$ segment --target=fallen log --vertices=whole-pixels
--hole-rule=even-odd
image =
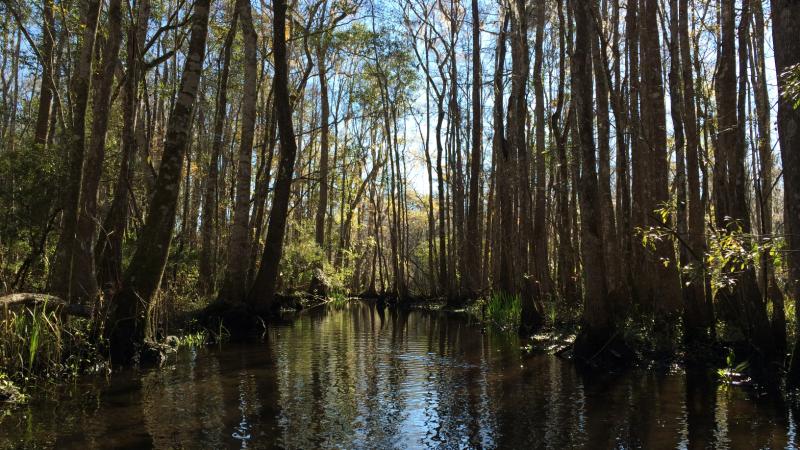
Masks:
[[[70,304],[59,297],[47,294],[33,293],[15,293],[0,297],[0,314],[9,309],[27,307],[31,309],[36,307],[41,308],[47,311],[54,311],[60,314],[89,318],[91,315],[91,311],[87,306],[76,304]]]

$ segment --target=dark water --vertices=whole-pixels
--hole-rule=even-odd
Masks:
[[[0,448],[302,448],[722,448],[793,448],[797,442],[795,421],[790,407],[773,398],[762,397],[739,388],[718,386],[702,379],[681,374],[658,374],[644,370],[618,375],[580,375],[571,364],[547,355],[525,356],[516,337],[479,329],[464,317],[435,312],[378,310],[373,303],[352,302],[341,308],[323,307],[308,311],[291,325],[272,328],[265,343],[181,352],[163,370],[120,373],[108,378],[90,378],[60,389],[52,398],[34,399],[29,405],[0,420]]]

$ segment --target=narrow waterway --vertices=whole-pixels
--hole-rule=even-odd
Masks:
[[[526,355],[515,336],[483,329],[464,316],[438,312],[380,309],[372,302],[353,301],[341,307],[319,307],[306,312],[289,325],[273,326],[264,343],[180,351],[162,370],[121,372],[108,377],[85,377],[0,418],[0,448],[346,448],[757,448],[791,448],[796,444],[794,411],[779,400],[681,373],[662,374],[637,368],[624,374],[582,375],[573,365],[550,355]]]

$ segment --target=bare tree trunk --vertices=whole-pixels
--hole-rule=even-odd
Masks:
[[[236,181],[236,194],[228,255],[226,275],[222,295],[230,304],[238,304],[245,301],[248,265],[248,258],[250,254],[250,219],[250,192],[254,135],[256,118],[256,105],[258,94],[257,53],[257,36],[254,28],[249,0],[237,0],[236,6],[241,26],[244,44],[244,76],[241,112],[241,132]]]
[[[472,143],[470,163],[470,178],[466,241],[466,259],[465,263],[468,273],[461,275],[467,278],[467,287],[468,295],[473,296],[480,290],[481,262],[481,238],[479,230],[480,202],[480,182],[482,163],[482,103],[481,99],[482,87],[482,75],[480,33],[480,14],[477,0],[471,0],[472,25]]]
[[[504,135],[504,103],[503,74],[505,65],[506,45],[506,40],[509,17],[502,7],[501,12],[502,17],[501,21],[502,27],[498,36],[494,80],[494,109],[493,128],[494,132],[493,145],[493,150],[497,157],[497,167],[496,172],[497,192],[500,214],[500,224],[501,234],[499,266],[495,271],[493,285],[496,290],[506,293],[515,293],[514,250],[514,210],[510,172],[513,171],[509,146]]]
[[[575,342],[575,353],[580,358],[588,360],[601,351],[615,335],[615,326],[612,309],[607,293],[602,234],[602,220],[598,210],[602,207],[597,175],[597,161],[593,135],[592,78],[592,29],[591,2],[579,2],[574,4],[576,25],[575,45],[572,57],[572,74],[578,131],[577,135],[580,148],[581,170],[579,185],[581,216],[581,246],[585,287],[585,300],[581,331]]]
[[[109,31],[102,54],[102,59],[96,78],[92,102],[92,127],[82,182],[80,197],[80,205],[73,258],[72,287],[78,300],[89,301],[96,297],[98,289],[95,262],[95,245],[97,238],[97,226],[100,221],[97,210],[98,192],[105,154],[106,136],[108,128],[111,95],[122,37],[122,19],[121,0],[111,0],[109,4],[108,17],[108,27]]]
[[[604,260],[606,269],[607,287],[610,295],[616,299],[621,296],[622,290],[618,267],[616,263],[619,253],[619,249],[617,245],[617,235],[611,189],[610,146],[609,81],[604,63],[605,40],[602,28],[604,22],[602,13],[598,7],[599,0],[596,0],[591,8],[598,13],[593,15],[593,26],[595,30],[595,37],[592,41],[592,56],[596,89],[597,130],[598,150],[598,183],[600,195],[600,215],[604,245]]]
[[[788,88],[786,77],[778,76],[778,131],[784,174],[785,217],[787,226],[788,274],[790,296],[796,299],[800,298],[800,231],[800,167],[800,108],[795,108],[787,93]],[[792,66],[800,63],[800,42],[797,38],[800,33],[800,3],[790,0],[772,0],[773,36],[776,68],[778,74],[783,74]],[[796,340],[787,382],[791,386],[797,386],[800,378],[800,333],[795,333]],[[800,311],[796,310],[796,313],[800,319]]]
[[[297,147],[292,122],[292,111],[289,96],[288,64],[286,46],[286,0],[277,0],[274,4],[274,44],[273,53],[275,64],[274,86],[276,111],[279,129],[281,147],[280,158],[264,251],[260,267],[249,294],[248,301],[251,307],[260,314],[270,314],[276,305],[274,301],[280,260],[282,253],[288,208]]]
[[[129,214],[129,186],[137,153],[140,138],[137,133],[141,134],[145,125],[140,120],[137,124],[139,97],[139,85],[142,75],[142,59],[150,14],[150,0],[139,1],[135,15],[136,19],[131,21],[127,34],[126,50],[127,72],[123,87],[123,107],[122,156],[120,171],[114,189],[114,194],[110,208],[100,230],[100,234],[96,247],[96,254],[98,282],[109,298],[119,289],[122,279],[122,247]]]
[[[232,46],[235,35],[238,18],[238,9],[233,14],[229,30],[221,50],[222,68],[220,72],[213,127],[213,142],[206,181],[201,226],[201,248],[199,268],[199,276],[200,292],[206,294],[212,293],[215,287],[216,271],[215,253],[218,236],[217,213],[219,206],[219,161],[224,143],[224,126],[227,113],[227,88]]]
[[[196,95],[201,75],[205,53],[210,4],[210,0],[196,0],[193,8],[192,29],[178,96],[169,119],[163,154],[155,187],[145,223],[140,234],[136,249],[125,276],[121,292],[113,299],[107,327],[112,360],[123,363],[129,363],[146,337],[146,323],[149,311],[159,287],[167,260],[172,238],[183,163],[189,139]]]
[[[774,166],[771,144],[771,110],[767,85],[764,46],[764,15],[761,1],[750,1],[753,16],[752,51],[754,65],[752,74],[758,131],[757,145],[759,166],[758,175],[753,178],[757,181],[755,188],[758,202],[761,234],[768,239],[772,239],[773,229],[773,202],[772,197],[774,178],[772,173]],[[784,354],[787,347],[786,322],[783,294],[777,282],[774,267],[767,252],[762,252],[761,263],[764,277],[765,299],[772,302],[772,328],[778,354]]]
[[[684,331],[686,340],[689,344],[694,341],[707,342],[713,335],[713,306],[705,290],[707,275],[704,268],[703,256],[706,249],[704,205],[701,198],[701,187],[699,175],[699,134],[697,122],[696,105],[689,33],[690,13],[687,0],[679,0],[678,36],[672,39],[677,39],[680,52],[683,94],[683,107],[686,138],[686,170],[688,213],[687,221],[688,241],[691,248],[687,256],[692,269],[688,283],[684,284]]]
[[[645,220],[644,226],[669,226],[669,221],[663,224],[656,211],[665,207],[669,201],[668,182],[668,157],[666,133],[666,114],[664,100],[664,91],[657,16],[658,4],[657,0],[642,0],[641,5],[642,18],[641,49],[642,76],[641,83],[641,107],[642,141],[639,151],[646,153],[647,175],[646,190],[647,196],[643,211]],[[680,301],[680,283],[672,241],[667,239],[656,242],[653,254],[646,254],[644,259],[647,284],[639,291],[640,299],[651,305],[656,315],[656,327],[663,326],[662,330],[655,330],[659,335],[659,346],[665,349],[671,346],[672,331],[673,322],[682,305]]]
[[[315,221],[315,242],[323,251],[325,247],[325,216],[328,208],[329,174],[329,121],[330,111],[327,72],[327,63],[326,59],[327,47],[320,44],[317,48],[317,55],[319,78],[320,100],[320,151],[319,174],[319,193]],[[311,291],[321,294],[325,292],[325,286],[316,272],[312,281]],[[321,272],[321,266],[316,269]]]
[[[533,280],[530,276],[530,262],[533,227],[531,211],[531,198],[530,165],[526,135],[527,113],[527,103],[526,94],[529,69],[530,71],[527,37],[527,16],[525,0],[512,0],[511,5],[511,23],[512,73],[508,128],[511,164],[516,164],[516,176],[512,178],[517,181],[519,201],[519,240],[516,245],[518,249],[518,269],[515,275],[517,279],[516,288],[513,292],[520,294],[521,308],[520,333],[529,334],[536,331],[543,324],[542,311],[539,297],[535,292]]]
[[[745,165],[744,117],[736,117],[743,114],[745,97],[738,97],[737,107],[737,90],[735,34],[735,5],[733,0],[723,0],[721,11],[721,43],[715,92],[717,101],[718,119],[718,143],[714,160],[722,160],[715,164],[715,176],[722,179],[715,184],[715,188],[722,188],[722,192],[716,192],[718,226],[730,232],[739,229],[744,233],[750,233],[750,218],[745,196]],[[725,308],[729,319],[739,327],[756,352],[753,356],[756,370],[767,369],[766,376],[775,369],[767,365],[775,360],[774,345],[766,309],[757,284],[754,267],[748,264],[735,275],[736,285],[718,292],[719,302]],[[745,55],[742,69],[742,82],[746,84],[746,62],[749,16],[746,2],[740,32],[740,55]],[[734,219],[735,223],[731,223],[728,218]]]
[[[34,134],[34,143],[40,146],[44,149],[47,145],[50,125],[50,117],[53,101],[53,94],[57,88],[54,84],[54,77],[53,62],[55,25],[54,16],[54,0],[43,0],[43,6],[42,17],[43,21],[42,34],[41,56],[42,71],[41,84],[38,108]]]
[[[534,50],[534,71],[535,118],[535,197],[533,225],[533,248],[534,272],[538,294],[541,299],[552,294],[552,281],[550,276],[548,250],[549,240],[547,223],[546,222],[548,203],[546,188],[546,165],[545,156],[547,152],[545,130],[546,125],[545,114],[545,104],[543,78],[543,69],[544,51],[543,46],[546,21],[546,7],[545,2],[538,2],[536,12],[537,19]]]
[[[102,2],[98,0],[85,0],[81,5],[81,23],[83,31],[70,85],[72,112],[72,119],[67,146],[68,176],[63,202],[62,232],[57,247],[54,268],[49,281],[49,290],[69,301],[73,301],[74,297],[87,298],[77,287],[72,285],[74,265],[74,257],[80,200],[84,164],[86,125],[86,111],[88,106],[94,54],[94,47]]]

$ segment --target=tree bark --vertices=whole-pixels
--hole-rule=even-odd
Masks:
[[[535,280],[538,284],[536,288],[541,299],[552,294],[552,281],[550,275],[548,249],[549,242],[548,229],[546,221],[548,206],[548,201],[546,189],[546,165],[545,156],[547,152],[545,130],[546,126],[545,113],[545,103],[543,77],[543,71],[544,51],[543,46],[546,21],[546,2],[538,2],[536,10],[536,28],[534,48],[535,54],[534,58],[533,81],[535,100],[534,126],[535,130],[535,200],[533,216],[533,254]]]
[[[580,358],[588,360],[606,345],[615,334],[615,326],[607,292],[602,236],[602,221],[598,208],[602,207],[598,184],[597,161],[593,135],[592,78],[591,74],[592,60],[592,19],[590,2],[579,2],[575,4],[575,45],[572,57],[572,74],[578,131],[577,136],[580,149],[581,171],[579,181],[579,191],[581,214],[582,259],[585,287],[585,300],[581,331],[575,342],[575,353]]]
[[[800,2],[789,0],[772,0],[773,38],[776,69],[778,74],[778,132],[784,175],[784,198],[787,238],[788,288],[790,296],[796,299],[800,298],[800,180],[800,108],[795,108],[787,94],[788,87],[785,79],[782,75],[791,67],[800,64],[800,40],[796,39],[800,32]],[[800,379],[800,333],[795,333],[796,339],[787,381],[790,386],[796,387]],[[797,317],[800,318],[800,311],[796,310]]]
[[[752,1],[750,4],[753,17],[752,50],[754,65],[752,73],[754,97],[757,120],[758,176],[754,177],[757,182],[755,187],[758,204],[757,215],[760,219],[760,228],[763,239],[773,240],[773,200],[772,195],[774,178],[772,173],[774,166],[772,151],[771,126],[771,109],[766,76],[764,45],[764,31],[765,27],[763,9],[761,1]],[[778,285],[774,267],[767,251],[763,251],[761,261],[764,282],[765,300],[772,302],[772,327],[778,354],[784,354],[787,347],[786,322],[783,293]]]
[[[54,0],[43,0],[43,17],[41,56],[42,72],[39,102],[34,134],[34,144],[41,146],[43,150],[47,145],[50,126],[50,116],[52,108],[53,99],[53,95],[57,86],[53,85],[54,76],[53,65],[54,43],[55,24],[54,17]]]
[[[250,192],[254,135],[256,118],[256,105],[258,94],[257,53],[257,36],[254,28],[249,0],[237,0],[236,5],[242,32],[244,45],[244,75],[241,110],[241,131],[236,182],[236,194],[225,281],[223,287],[222,297],[231,304],[238,304],[244,302],[246,298],[248,259],[250,252]]]
[[[95,53],[94,48],[102,2],[98,0],[85,0],[81,5],[81,24],[83,31],[73,71],[70,85],[72,112],[72,120],[67,141],[67,159],[68,175],[63,201],[62,233],[57,245],[54,267],[49,284],[49,290],[69,301],[73,301],[76,297],[87,298],[79,287],[73,286],[74,254],[77,242],[76,237],[84,163],[86,127],[86,111],[88,107],[92,72],[92,65]]]
[[[121,292],[113,299],[107,327],[112,360],[124,364],[130,362],[146,338],[146,325],[148,314],[160,284],[166,264],[172,239],[178,197],[184,158],[189,140],[196,95],[202,71],[207,39],[210,0],[196,0],[194,5],[190,39],[179,90],[167,127],[162,158],[153,194],[148,210],[147,218],[140,234],[136,249],[125,275]]]
[[[122,275],[122,248],[124,235],[126,231],[129,213],[129,187],[144,125],[141,120],[137,122],[139,100],[139,85],[143,72],[143,61],[142,56],[147,35],[150,12],[150,0],[143,0],[138,3],[134,21],[132,20],[127,32],[126,59],[127,72],[123,87],[123,99],[122,158],[111,205],[102,226],[96,247],[96,254],[98,283],[109,299],[119,289]]]
[[[482,68],[481,61],[480,24],[481,24],[478,0],[471,0],[472,25],[472,143],[470,163],[469,197],[467,218],[466,257],[465,265],[469,273],[462,275],[467,277],[467,287],[468,295],[473,296],[480,290],[481,258],[480,252],[482,240],[479,229],[480,203],[480,182],[482,163],[482,101],[481,97],[482,89]]]
[[[690,246],[687,256],[687,262],[691,268],[688,283],[684,282],[684,318],[685,339],[687,343],[706,342],[713,336],[713,305],[705,289],[707,276],[703,259],[706,250],[705,231],[705,210],[701,195],[701,185],[699,175],[699,153],[700,137],[697,123],[696,104],[689,32],[690,12],[687,0],[679,0],[678,36],[672,38],[678,40],[682,80],[684,124],[686,139],[686,172],[688,212],[687,221],[688,242]]]
[[[224,142],[224,126],[227,114],[227,87],[229,75],[232,44],[236,33],[238,17],[238,10],[235,10],[232,17],[230,27],[221,51],[222,67],[219,77],[219,83],[213,125],[213,142],[206,181],[202,211],[201,228],[201,249],[199,267],[199,284],[201,293],[208,294],[214,291],[217,272],[215,258],[218,229],[217,225],[219,201],[219,160],[222,153]]]
[[[648,227],[670,227],[670,222],[659,219],[657,210],[667,207],[669,201],[668,180],[668,157],[666,133],[666,114],[664,100],[665,96],[661,69],[662,63],[657,20],[658,10],[657,0],[642,0],[640,4],[642,16],[641,49],[642,76],[641,81],[641,115],[642,139],[639,149],[645,156],[647,178],[645,182],[647,196],[643,205],[644,225]],[[679,275],[673,245],[670,239],[656,241],[654,252],[645,252],[643,261],[645,273],[638,290],[640,300],[651,306],[656,315],[658,326],[663,326],[663,330],[656,330],[660,335],[659,340],[665,349],[670,345],[672,321],[681,308]]]
[[[76,232],[76,240],[73,259],[72,285],[77,288],[77,298],[83,302],[91,300],[96,297],[98,290],[96,274],[95,247],[97,239],[97,225],[100,221],[98,213],[98,192],[105,154],[106,136],[109,120],[109,113],[114,76],[118,63],[118,58],[122,37],[122,19],[121,0],[110,0],[108,12],[108,27],[109,31],[102,54],[101,64],[97,73],[92,101],[92,127],[82,182],[80,197],[80,207]]]
[[[289,96],[288,66],[286,44],[286,15],[287,7],[286,0],[277,0],[274,5],[274,45],[273,52],[275,67],[274,89],[275,93],[275,106],[279,129],[281,147],[280,158],[266,240],[260,267],[248,297],[249,304],[258,314],[271,314],[276,305],[274,301],[278,276],[279,265],[282,253],[291,186],[297,149],[292,121],[292,111]]]

